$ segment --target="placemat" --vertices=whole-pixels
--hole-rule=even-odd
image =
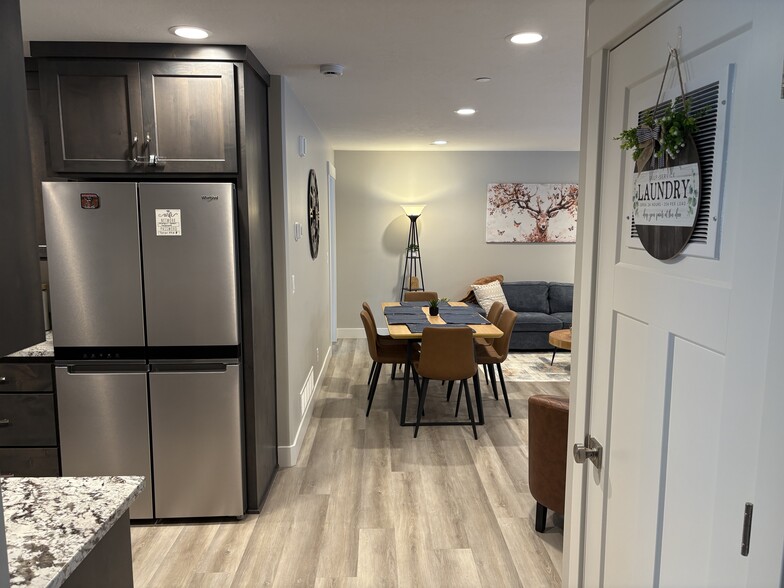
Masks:
[[[429,302],[425,301],[402,301],[404,302],[400,302],[401,306],[416,307],[420,307],[429,306]],[[392,307],[387,307],[390,308],[394,308]]]
[[[427,317],[423,315],[421,317],[415,317],[412,315],[389,315],[386,320],[388,325],[395,325],[420,324],[428,324],[429,322]]]
[[[472,325],[487,324],[491,322],[477,313],[470,315],[463,314],[453,315],[441,313],[441,318],[447,323],[451,325],[458,324],[468,324]]]
[[[432,327],[439,328],[447,327],[466,326],[470,326],[465,324],[448,324],[450,325],[442,324],[418,323],[407,323],[408,328],[411,333],[423,333],[424,328]],[[472,329],[475,333],[475,329]]]
[[[386,316],[395,315],[414,315],[418,316],[420,315],[424,316],[423,312],[421,308],[401,307],[387,307],[384,309],[384,313]]]

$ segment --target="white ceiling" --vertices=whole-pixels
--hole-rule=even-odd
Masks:
[[[174,24],[193,24],[214,32],[207,43],[247,44],[271,73],[287,76],[292,89],[335,149],[344,150],[578,150],[585,0],[132,0],[21,0],[24,40],[66,41],[180,42],[167,31]],[[515,46],[505,40],[511,33],[533,30],[544,34],[543,42],[530,46]],[[338,63],[346,66],[343,78],[326,78],[318,72],[321,63]],[[467,106],[477,108],[477,115],[461,118],[452,111]],[[445,148],[429,145],[436,138],[450,141]],[[482,75],[493,79],[484,84],[473,81]]]

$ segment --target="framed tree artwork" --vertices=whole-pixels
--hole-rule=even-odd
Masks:
[[[576,231],[578,196],[578,184],[491,183],[487,190],[486,243],[574,243],[576,239]]]

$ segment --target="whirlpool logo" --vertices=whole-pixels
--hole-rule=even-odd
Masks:
[[[202,195],[201,198],[203,201],[210,202],[218,200],[219,197],[216,195]]]

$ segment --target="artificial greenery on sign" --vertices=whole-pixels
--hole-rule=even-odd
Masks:
[[[665,154],[673,160],[686,144],[686,140],[696,131],[696,117],[690,113],[691,100],[686,99],[683,108],[674,109],[675,100],[669,103],[662,114],[654,119],[653,110],[646,114],[643,120],[643,124],[653,131],[655,140],[658,147],[652,154],[657,158],[662,158]],[[625,150],[633,150],[632,156],[637,162],[643,154],[644,146],[640,139],[639,127],[624,130],[614,139],[620,141],[620,147]]]

